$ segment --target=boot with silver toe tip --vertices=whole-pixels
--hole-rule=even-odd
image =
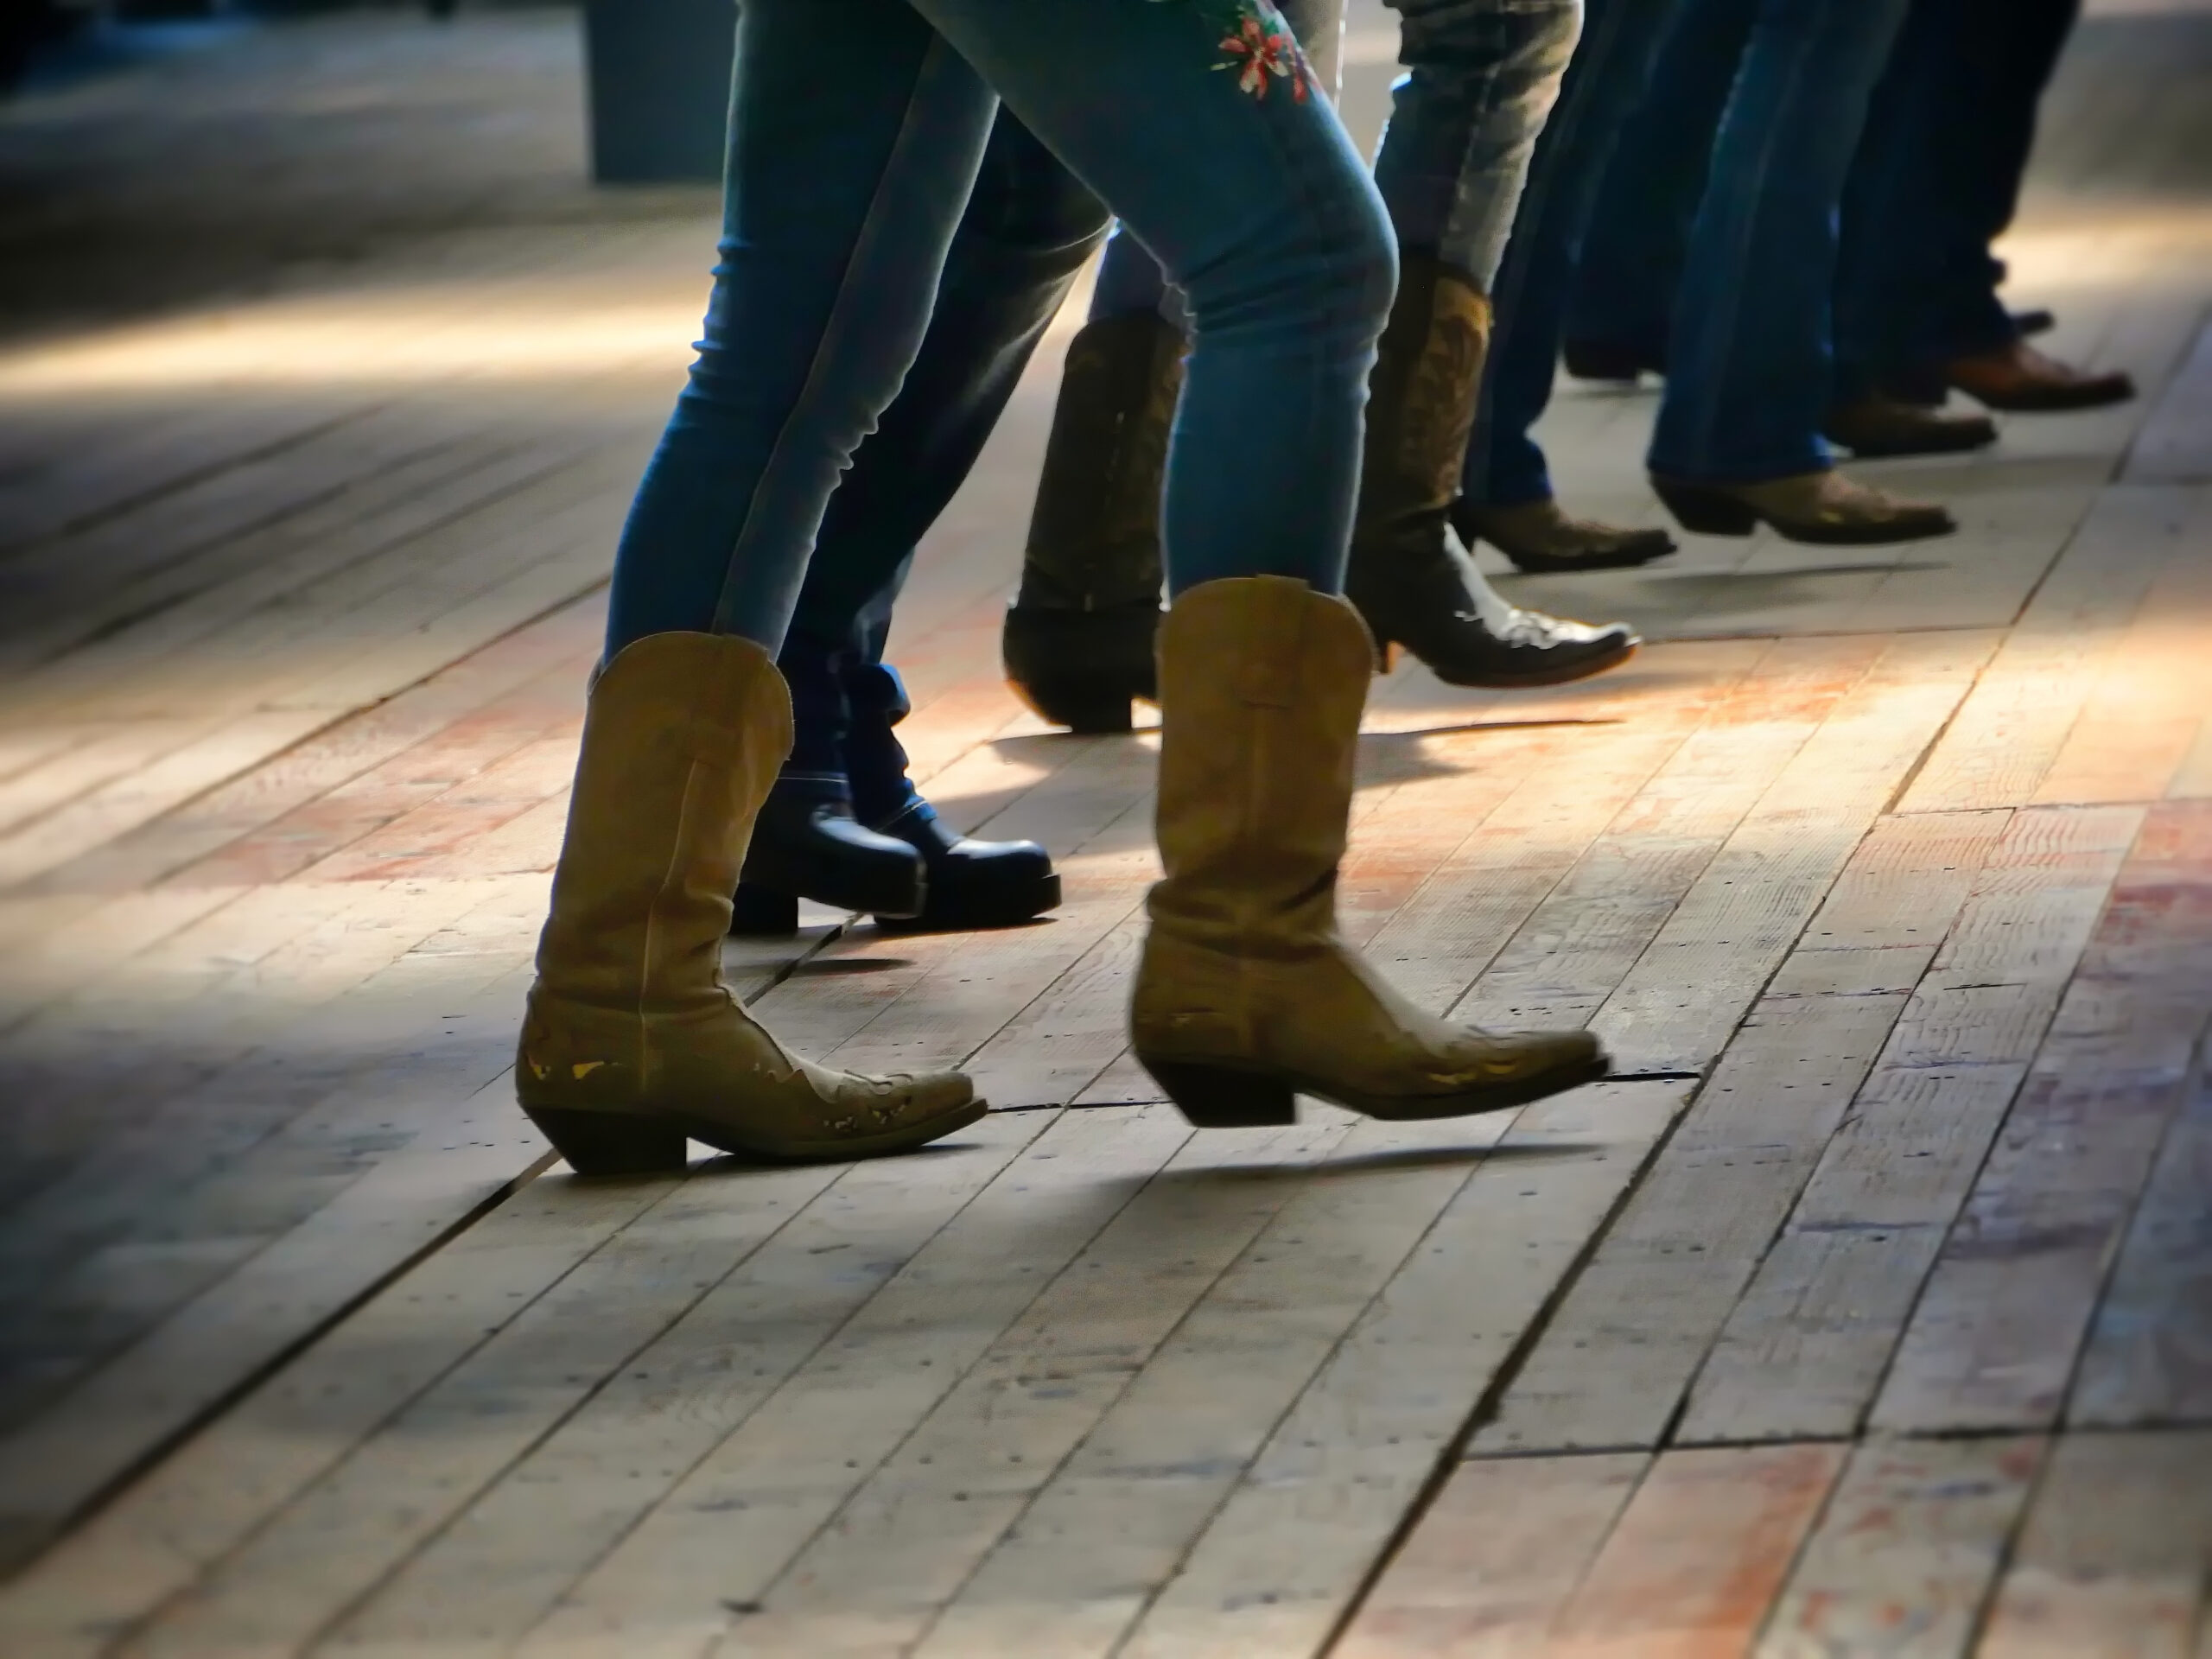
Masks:
[[[791,701],[772,658],[754,643],[734,637],[669,632],[630,644],[599,675],[590,692],[568,824],[526,1008],[514,1073],[518,1104],[579,1175],[632,1175],[680,1171],[690,1141],[752,1158],[779,1161],[837,1160],[912,1150],[976,1122],[987,1107],[957,1071],[870,1076],[821,1066],[791,1054],[741,1005],[721,980],[720,952],[752,823],[791,744]]]
[[[1372,375],[1357,513],[1345,582],[1345,595],[1359,611],[1389,663],[1393,648],[1402,645],[1448,684],[1515,689],[1561,683],[1599,673],[1627,659],[1641,642],[1625,624],[1592,626],[1517,608],[1505,602],[1451,540],[1450,526],[1488,347],[1490,302],[1464,276],[1432,256],[1402,252],[1401,281]]]
[[[1156,822],[1165,878],[1154,887],[1132,1010],[1135,1055],[1190,1122],[1205,1128],[1289,1123],[1301,1093],[1390,1121],[1445,1118],[1510,1108],[1599,1079],[1609,1068],[1605,1049],[1585,1030],[1494,1033],[1433,1018],[1396,993],[1336,931],[1336,874],[1345,850],[1357,734],[1374,645],[1351,606],[1288,577],[1265,576],[1206,582],[1183,593],[1163,624],[1160,652],[1163,719]]]

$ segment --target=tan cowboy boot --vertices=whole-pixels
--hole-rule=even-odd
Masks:
[[[1135,1055],[1191,1121],[1204,1127],[1292,1122],[1300,1091],[1390,1120],[1446,1117],[1518,1105],[1603,1076],[1608,1061],[1599,1042],[1586,1031],[1495,1034],[1435,1020],[1397,995],[1335,931],[1335,872],[1345,849],[1356,741],[1372,660],[1372,639],[1351,606],[1290,578],[1265,576],[1212,581],[1185,592],[1162,622],[1160,658],[1164,725],[1159,778],[1158,836],[1166,875],[1149,894],[1151,922],[1133,1001]]]
[[[768,653],[741,638],[669,632],[633,642],[606,667],[591,692],[568,825],[515,1068],[519,1104],[579,1175],[639,1173],[682,1169],[689,1139],[734,1153],[778,1160],[834,1160],[908,1150],[970,1123],[986,1109],[958,1073],[873,1077],[822,1068],[791,1056],[744,1009],[721,981],[719,953],[753,821],[791,743],[790,696]]]

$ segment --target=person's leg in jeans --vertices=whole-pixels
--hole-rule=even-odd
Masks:
[[[1486,539],[1526,571],[1594,569],[1639,565],[1675,550],[1664,531],[1622,529],[1567,516],[1555,501],[1545,458],[1531,433],[1550,397],[1576,251],[1617,130],[1641,93],[1669,7],[1643,0],[1586,0],[1585,23],[1555,105],[1536,143],[1495,289],[1496,325],[1452,521],[1467,547]]]
[[[1640,99],[1624,123],[1595,191],[1574,269],[1563,331],[1567,368],[1579,378],[1632,381],[1643,372],[1664,372],[1675,294],[1719,126],[1761,0],[1676,0],[1665,21]]]
[[[1046,718],[1081,731],[1125,728],[1133,700],[1151,695],[1160,569],[1157,512],[1166,439],[1180,378],[1179,300],[1134,237],[1109,241],[1089,324],[1071,346],[1027,548],[1020,592],[1007,619],[1003,648],[1009,682]],[[1501,0],[1406,4],[1402,55],[1412,69],[1397,92],[1401,113],[1378,163],[1395,219],[1407,216],[1433,244],[1451,217],[1456,263],[1488,284],[1535,130],[1541,123],[1574,31],[1574,0]],[[1621,659],[1635,643],[1625,626],[1592,628],[1509,607],[1471,565],[1442,559],[1365,560],[1357,596],[1378,632],[1420,627],[1416,653],[1459,683],[1494,685],[1548,683],[1598,671]],[[1336,0],[1320,0],[1292,19],[1333,48],[1341,22]],[[1396,406],[1378,385],[1371,410]]]
[[[1684,527],[1709,533],[1747,535],[1762,520],[1794,540],[1841,543],[1891,542],[1948,532],[1955,525],[1942,508],[1901,501],[1834,474],[1820,429],[1832,388],[1830,320],[1838,207],[1872,86],[1881,73],[1906,0],[1764,0],[1717,140],[1677,298],[1668,380],[1649,455],[1655,486]]]
[[[1892,391],[1915,401],[1939,402],[1947,386],[1957,386],[1997,408],[2024,410],[2086,407],[2125,399],[2134,389],[2125,374],[2086,375],[2032,348],[1997,294],[2004,272],[1990,245],[2011,224],[2033,141],[2037,105],[2080,11],[2080,0],[1915,0],[1872,111],[1846,200],[1838,288],[1838,353],[1856,388]]]
[[[1496,1040],[1398,1007],[1333,941],[1325,876],[1341,851],[1368,645],[1336,588],[1350,534],[1364,378],[1395,273],[1378,207],[1331,110],[1305,91],[1294,43],[1273,16],[1246,6],[1236,76],[1216,74],[1217,24],[1196,6],[1058,0],[749,0],[740,27],[723,251],[699,362],[639,494],[617,561],[607,658],[594,682],[571,810],[515,1071],[521,1103],[575,1166],[607,1172],[680,1166],[687,1137],[759,1155],[841,1158],[905,1149],[954,1130],[983,1109],[962,1076],[859,1077],[792,1060],[722,988],[717,953],[751,821],[789,747],[789,699],[773,666],[836,478],[911,367],[995,111],[988,84],[1128,221],[1190,296],[1195,339],[1165,507],[1173,585],[1197,596],[1202,641],[1162,641],[1174,682],[1162,759],[1163,882],[1139,995],[1138,1048],[1198,1122],[1287,1116],[1296,1085],[1395,1114],[1472,1111],[1568,1086],[1604,1063],[1584,1035]],[[1175,702],[1236,709],[1225,762],[1207,721],[1178,719]]]
[[[891,613],[917,543],[966,480],[1036,347],[1109,223],[1103,203],[1002,109],[950,250],[920,353],[877,429],[863,441],[830,500],[778,664],[794,696],[793,752],[760,812],[735,900],[733,927],[741,933],[784,935],[795,929],[799,897],[935,928],[1000,925],[1027,919],[1058,904],[1058,882],[1046,851],[1033,842],[980,842],[949,833],[912,789],[892,725],[907,711],[902,683],[881,659]]]
[[[1518,3],[1470,4],[1465,0],[1391,0],[1401,15],[1401,58],[1408,72],[1399,79],[1375,172],[1400,245],[1401,284],[1370,386],[1370,423],[1347,590],[1381,640],[1403,645],[1448,683],[1532,686],[1579,678],[1624,661],[1638,642],[1624,624],[1598,629],[1516,609],[1501,599],[1452,543],[1450,524],[1487,353],[1491,316],[1490,296],[1537,138],[1554,101],[1580,29],[1580,0],[1519,0]]]

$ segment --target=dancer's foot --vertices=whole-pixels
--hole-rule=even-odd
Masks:
[[[1471,553],[1478,539],[1498,550],[1520,570],[1529,573],[1563,573],[1637,567],[1677,551],[1674,538],[1663,528],[1617,526],[1567,514],[1553,497],[1503,506],[1477,505],[1462,497],[1452,510],[1452,524]]]

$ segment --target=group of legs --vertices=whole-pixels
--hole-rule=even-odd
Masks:
[[[912,791],[893,729],[906,703],[881,647],[912,550],[973,464],[1044,329],[1116,216],[1090,320],[1072,346],[1005,651],[1010,679],[1047,716],[1085,730],[1127,726],[1135,696],[1162,706],[1159,834],[1164,868],[1133,1000],[1134,1048],[1166,1093],[1198,1123],[1284,1122],[1302,1091],[1387,1116],[1441,1116],[1522,1103],[1600,1074],[1603,1052],[1583,1032],[1495,1035],[1441,1023],[1404,1004],[1334,934],[1333,880],[1348,819],[1353,741],[1376,653],[1400,644],[1460,684],[1542,684],[1601,671],[1635,649],[1630,630],[1563,622],[1505,605],[1451,540],[1491,539],[1526,568],[1598,569],[1662,556],[1669,540],[1567,518],[1527,432],[1548,395],[1572,268],[1622,110],[1694,12],[1734,11],[1746,24],[1683,246],[1653,474],[1692,528],[1730,528],[1764,486],[1809,479],[1816,515],[1865,507],[1834,480],[1820,432],[1831,379],[1825,285],[1859,120],[1908,0],[1590,0],[1587,38],[1579,0],[1399,0],[1407,74],[1371,179],[1330,105],[1341,0],[1309,0],[1287,18],[1262,0],[744,0],[733,105],[725,231],[702,352],[625,529],[565,843],[517,1071],[524,1106],[580,1170],[666,1167],[690,1138],[761,1156],[840,1157],[906,1148],[957,1128],[982,1109],[957,1074],[875,1078],[827,1071],[788,1056],[721,988],[718,944],[729,922],[789,928],[798,893],[928,925],[984,925],[1039,914],[1058,893],[1042,849],[951,836]],[[1804,419],[1747,433],[1714,413],[1795,365]],[[1761,309],[1708,286],[1731,270],[1797,298]],[[1496,293],[1509,327],[1485,381]]]

